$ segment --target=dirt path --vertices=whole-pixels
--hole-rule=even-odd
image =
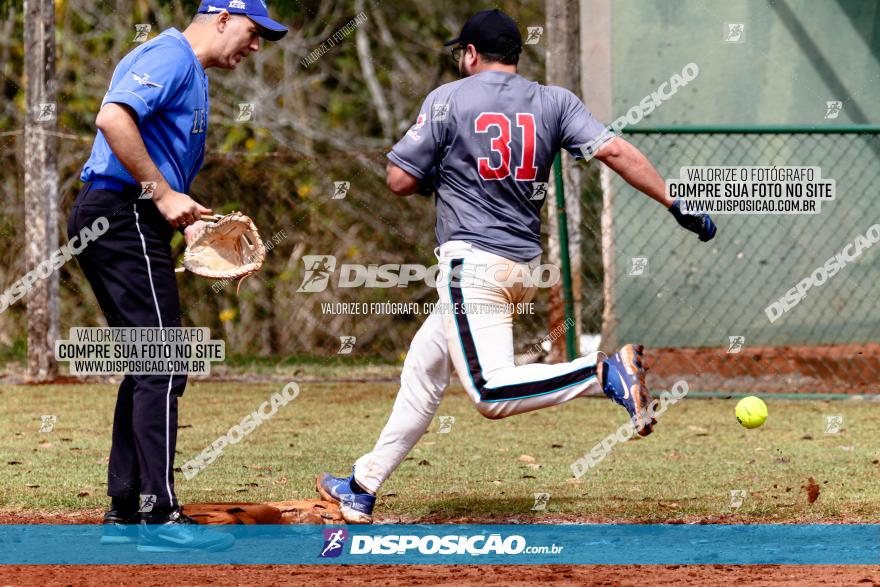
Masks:
[[[724,584],[789,586],[814,585],[880,585],[880,566],[732,566],[728,565],[690,566],[449,566],[442,565],[399,566],[269,566],[163,566],[134,568],[130,566],[22,566],[0,567],[0,585],[48,585],[166,587],[170,585],[383,585],[441,585],[458,586],[490,584],[512,586],[549,584],[558,585],[715,585]]]
[[[761,393],[795,392],[808,394],[813,393],[876,394],[880,391],[880,344],[869,344],[810,346],[751,347],[747,344],[736,352],[730,353],[728,348],[671,349],[646,349],[646,359],[652,389],[669,389],[676,380],[685,378],[692,390]]]

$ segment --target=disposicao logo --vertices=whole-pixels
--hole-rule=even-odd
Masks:
[[[324,544],[321,552],[319,555],[320,558],[331,558],[340,556],[342,554],[344,545],[349,536],[348,530],[343,528],[338,529],[324,529]]]
[[[391,535],[379,536],[357,535],[353,537],[350,551],[351,555],[362,554],[384,555],[395,554],[408,554],[408,550],[417,550],[419,554],[428,555],[438,554],[443,555],[458,554],[456,555],[469,554],[475,556],[491,554],[504,555],[515,555],[524,552],[527,547],[525,537],[518,535],[503,537],[499,534],[490,534],[489,536],[481,535],[469,536],[451,535],[439,536]]]

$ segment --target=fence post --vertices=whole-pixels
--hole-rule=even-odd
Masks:
[[[575,321],[569,246],[569,240],[562,169],[561,153],[557,152],[554,162],[554,172],[558,226],[559,235],[561,268],[563,283],[563,302],[565,319],[566,347],[567,360],[572,361],[577,357],[575,336],[576,328],[574,328]]]

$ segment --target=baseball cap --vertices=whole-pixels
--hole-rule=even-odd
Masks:
[[[288,30],[285,26],[269,18],[267,5],[264,0],[202,0],[197,13],[218,13],[224,10],[232,14],[238,14],[245,15],[261,27],[261,37],[269,41],[278,41],[286,35]]]
[[[462,28],[458,37],[446,42],[444,46],[473,44],[478,52],[506,55],[520,54],[522,47],[522,38],[516,22],[510,17],[497,9],[479,11],[468,19]]]

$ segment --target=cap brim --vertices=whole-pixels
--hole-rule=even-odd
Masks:
[[[269,41],[277,41],[283,38],[287,34],[288,29],[279,23],[267,17],[247,15],[250,19],[261,27],[261,31],[260,36]]]
[[[448,41],[444,43],[444,46],[449,46],[457,44],[461,43],[460,42],[460,37],[456,38]]]

